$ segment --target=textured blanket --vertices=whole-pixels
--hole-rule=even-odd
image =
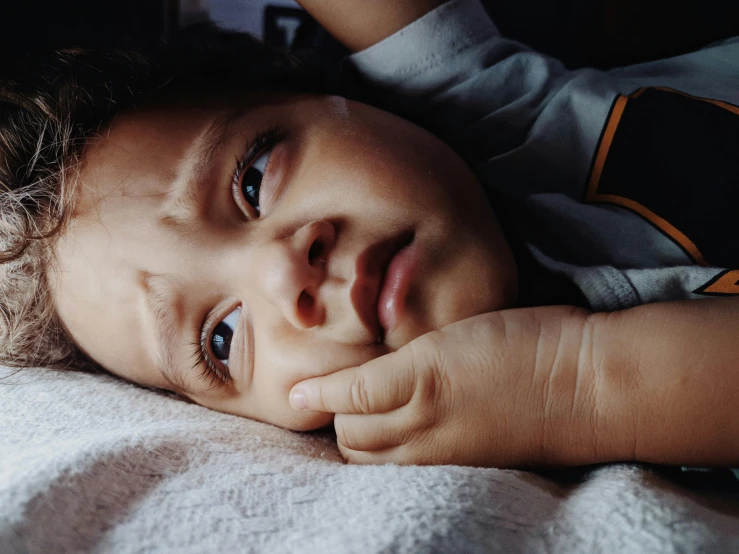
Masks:
[[[330,432],[298,433],[212,411],[105,376],[43,370],[26,370],[0,381],[0,552],[254,552],[349,553],[402,552],[528,552],[607,553],[739,552],[739,483],[728,474],[687,474],[654,467],[616,464],[543,474],[527,472],[453,466],[355,466],[344,464]]]

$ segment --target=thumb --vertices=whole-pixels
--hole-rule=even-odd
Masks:
[[[299,382],[290,391],[290,403],[294,409],[298,409],[345,414],[367,414],[388,412],[408,403],[414,394],[416,383],[415,367],[412,349],[410,343],[397,351],[376,358],[359,366],[343,369],[328,375]]]

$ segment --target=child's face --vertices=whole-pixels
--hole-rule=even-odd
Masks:
[[[92,358],[113,373],[144,385],[178,391],[201,405],[299,430],[315,429],[331,423],[332,415],[293,411],[288,402],[288,391],[299,381],[354,366],[397,349],[422,334],[463,318],[513,305],[516,294],[515,265],[485,195],[472,173],[451,149],[429,133],[387,112],[336,97],[281,95],[246,106],[217,109],[144,109],[121,116],[107,133],[88,148],[81,174],[81,188],[72,224],[57,245],[58,277],[53,285],[56,307],[71,336]],[[370,246],[399,237],[412,237],[417,266],[411,273],[407,293],[396,298],[397,320],[377,344],[377,304],[382,268],[371,269],[381,259],[363,256]],[[258,132],[276,127],[277,145],[266,143],[248,172],[245,167],[233,188],[233,173]],[[220,381],[202,360],[201,347],[226,382]]]

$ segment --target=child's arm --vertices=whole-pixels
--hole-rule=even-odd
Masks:
[[[359,51],[371,46],[406,26],[441,4],[446,0],[299,0],[299,4],[330,33],[352,51]]]
[[[594,314],[567,307],[546,307],[509,310],[472,317],[421,337],[395,352],[362,365],[295,385],[305,391],[307,409],[336,413],[335,424],[340,450],[351,463],[450,464],[505,467],[525,467],[547,465],[578,465],[616,461],[638,461],[678,465],[739,466],[739,419],[736,414],[739,391],[739,301],[723,299],[652,304],[610,314]]]
[[[583,340],[581,360],[591,367],[597,380],[598,417],[604,421],[622,422],[623,432],[634,441],[629,459],[663,464],[734,466],[739,462],[739,298],[656,303],[618,312],[594,314]]]

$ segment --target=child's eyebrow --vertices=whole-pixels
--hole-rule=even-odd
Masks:
[[[202,171],[207,171],[209,165],[212,161],[214,156],[229,136],[232,126],[239,121],[247,109],[242,106],[225,112],[215,118],[202,137],[196,162],[194,176],[201,176]]]
[[[191,396],[196,394],[187,384],[180,365],[175,363],[175,340],[180,330],[180,326],[177,320],[176,313],[173,309],[174,292],[169,279],[162,275],[145,274],[143,279],[146,303],[154,317],[156,342],[158,347],[157,354],[158,368],[165,380],[173,386],[176,392]]]
[[[164,223],[176,226],[186,226],[195,220],[202,204],[202,197],[210,193],[210,188],[204,184],[212,180],[213,170],[213,162],[218,156],[220,150],[227,141],[234,125],[240,121],[246,111],[245,107],[240,107],[221,114],[214,119],[201,136],[196,139],[197,143],[195,149],[194,160],[184,186],[175,191],[175,197],[166,204],[166,215],[161,218]]]

